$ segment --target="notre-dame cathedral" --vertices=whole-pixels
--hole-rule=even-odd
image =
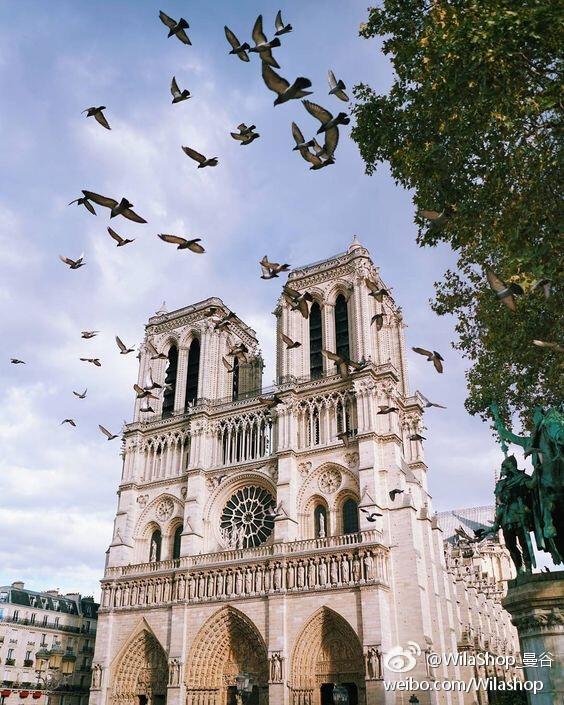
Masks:
[[[332,705],[336,685],[347,694],[349,705],[407,704],[410,693],[387,693],[383,682],[405,676],[388,670],[385,656],[394,646],[415,642],[422,652],[409,676],[425,682],[477,675],[470,666],[442,666],[430,672],[424,653],[485,649],[497,655],[518,652],[517,635],[500,603],[500,591],[481,589],[504,576],[466,576],[446,561],[441,528],[432,510],[421,438],[424,397],[409,390],[402,315],[381,279],[368,251],[355,240],[343,254],[292,270],[274,311],[277,333],[276,386],[261,388],[263,362],[255,332],[215,297],[169,313],[163,307],[148,322],[141,352],[134,420],[124,428],[122,473],[113,538],[107,554],[89,704],[93,705],[236,705],[238,675],[249,674],[248,705]],[[478,704],[487,702],[485,693],[418,692],[419,703]],[[326,352],[340,356],[338,365]]]

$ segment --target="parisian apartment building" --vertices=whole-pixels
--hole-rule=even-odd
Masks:
[[[26,589],[24,582],[15,582],[7,586],[0,586],[0,694],[3,705],[32,705],[83,705],[87,703],[91,677],[91,666],[95,643],[98,605],[92,597],[83,597],[78,594],[59,594],[58,589],[39,592]]]

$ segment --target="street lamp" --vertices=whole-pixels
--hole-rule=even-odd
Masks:
[[[76,657],[72,652],[68,651],[64,652],[59,643],[54,643],[51,649],[43,648],[36,652],[35,657],[35,669],[37,676],[38,686],[41,682],[47,696],[65,682],[68,676],[72,675],[75,667]]]
[[[251,674],[243,672],[236,676],[237,698],[237,705],[243,705],[248,699],[249,694],[252,693],[253,687],[253,679]]]
[[[341,685],[335,685],[333,691],[333,705],[349,705],[349,698],[348,691],[346,687]]]

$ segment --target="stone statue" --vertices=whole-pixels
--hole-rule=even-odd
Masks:
[[[102,666],[99,664],[95,664],[92,669],[92,680],[91,687],[94,689],[98,689],[101,687],[102,673]]]
[[[348,583],[349,581],[350,574],[348,558],[346,556],[342,556],[342,580],[344,583]]]
[[[372,580],[374,576],[374,562],[371,554],[367,553],[364,558],[365,578],[367,580]]]
[[[562,407],[545,410],[538,406],[533,409],[533,428],[530,436],[521,437],[509,431],[501,422],[497,405],[492,402],[491,409],[504,453],[507,459],[507,440],[524,448],[525,456],[531,456],[533,467],[532,475],[526,475],[529,492],[527,508],[530,512],[530,524],[534,533],[537,549],[550,553],[555,565],[564,562],[564,515],[562,508],[564,501],[564,411]]]
[[[325,562],[324,558],[321,558],[321,562],[319,568],[319,581],[322,586],[325,586],[327,582],[327,566]]]
[[[533,529],[533,519],[530,507],[531,503],[531,489],[533,482],[532,478],[523,471],[518,469],[516,460],[514,456],[510,456],[504,459],[501,468],[501,476],[495,487],[496,505],[496,513],[493,526],[489,529],[487,533],[495,533],[501,528],[505,542],[518,573],[531,572],[532,567],[536,565],[529,532]]]
[[[272,654],[271,661],[271,682],[278,683],[282,681],[282,661],[280,653],[277,652]]]
[[[154,538],[151,542],[150,553],[150,557],[149,561],[152,562],[156,562],[157,560],[157,543],[155,539]]]
[[[361,576],[361,567],[359,559],[356,553],[353,558],[352,569],[353,579],[356,583],[360,580]]]
[[[178,686],[180,682],[180,663],[178,659],[172,659],[169,663],[169,686]]]
[[[376,648],[371,648],[368,653],[368,675],[370,679],[376,679],[380,677],[380,654]]]
[[[326,534],[325,533],[325,517],[323,512],[319,512],[319,538],[324,538]]]

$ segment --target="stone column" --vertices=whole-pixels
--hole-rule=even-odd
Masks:
[[[502,602],[503,607],[511,614],[513,624],[517,627],[522,655],[525,663],[524,672],[526,681],[536,681],[542,683],[542,690],[528,693],[529,705],[558,705],[564,701],[564,571],[522,575],[509,582],[507,595]]]

